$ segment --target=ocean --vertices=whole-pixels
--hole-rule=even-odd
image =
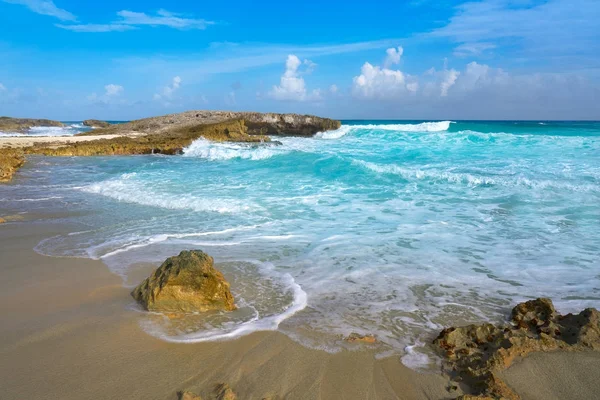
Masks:
[[[44,240],[35,249],[44,255],[97,258],[122,277],[124,286],[133,287],[142,279],[138,269],[145,263],[157,264],[185,249],[201,249],[211,255],[230,282],[239,310],[225,314],[190,315],[172,320],[149,313],[142,326],[149,333],[169,341],[186,342],[229,339],[260,330],[277,329],[306,346],[334,352],[348,346],[342,338],[352,332],[377,335],[379,355],[398,354],[406,365],[421,369],[435,361],[426,345],[444,326],[504,320],[515,303],[540,296],[551,297],[561,312],[577,311],[585,307],[600,307],[600,122],[437,121],[345,121],[339,130],[317,134],[314,138],[274,138],[278,143],[262,146],[197,140],[179,156],[75,157],[32,157],[10,184],[0,185],[0,210],[59,215],[61,220],[78,223],[83,229]]]

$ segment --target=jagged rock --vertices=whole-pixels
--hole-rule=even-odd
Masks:
[[[12,118],[10,117],[0,117],[0,131],[7,132],[24,133],[33,127],[61,127],[65,125],[60,122],[51,120],[43,119]]]
[[[170,257],[148,278],[132,291],[131,295],[149,311],[170,312],[204,312],[210,310],[223,310],[230,311],[235,310],[234,299],[230,291],[230,286],[221,273],[213,267],[213,258],[198,250],[182,251],[178,256]]]
[[[444,329],[433,343],[442,351],[445,358],[445,368],[450,375],[471,387],[477,396],[462,396],[461,399],[518,399],[521,398],[498,377],[498,372],[509,367],[516,358],[526,356],[534,352],[562,349],[567,350],[600,349],[600,313],[595,309],[586,309],[577,315],[569,314],[564,316],[558,315],[550,299],[541,298],[519,304],[513,309],[511,324],[497,326],[490,324],[486,324]]]
[[[5,149],[0,149],[0,182],[6,182],[11,180],[14,174],[25,162],[24,153],[21,149],[3,148]]]
[[[237,400],[237,396],[229,386],[225,383],[218,384],[215,391],[216,395],[216,399],[219,400]]]
[[[194,394],[196,393],[185,391],[179,391],[181,392],[177,392],[178,400],[202,400],[201,396]]]
[[[83,120],[83,125],[88,127],[97,128],[106,128],[111,126],[111,124],[105,121],[97,120],[93,119]]]
[[[362,335],[352,332],[349,336],[345,338],[346,341],[350,343],[359,343],[357,342],[364,343],[373,344],[377,342],[376,337],[373,335]]]

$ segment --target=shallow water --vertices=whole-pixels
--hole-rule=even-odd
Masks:
[[[130,286],[138,284],[132,272],[141,261],[157,264],[183,249],[199,248],[212,255],[231,283],[239,308],[238,312],[168,319],[151,314],[143,325],[148,332],[172,341],[198,341],[230,338],[261,329],[279,329],[304,344],[333,351],[345,346],[339,337],[354,332],[378,335],[381,354],[400,353],[406,365],[418,367],[430,362],[422,345],[445,325],[503,319],[515,302],[541,295],[551,297],[562,311],[573,311],[589,306],[600,307],[600,122],[496,122],[348,121],[339,130],[319,134],[314,138],[278,138],[282,145],[256,146],[195,141],[182,156],[157,156],[58,158],[33,157],[12,184],[0,186],[0,209],[15,211],[66,211],[76,214],[68,219],[88,225],[86,230],[44,240],[36,249],[43,254],[100,258]]]

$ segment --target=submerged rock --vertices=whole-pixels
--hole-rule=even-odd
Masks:
[[[230,311],[235,310],[234,299],[230,291],[230,286],[221,273],[213,267],[213,258],[198,250],[182,251],[178,256],[170,257],[148,278],[132,291],[131,295],[148,311],[171,312],[203,312],[211,310],[221,310]]]
[[[0,224],[6,223],[6,220],[4,218],[0,217]]]
[[[219,400],[237,400],[237,396],[231,388],[230,386],[225,383],[223,383],[216,386],[215,395],[216,393],[216,399]]]
[[[354,332],[345,338],[345,340],[350,343],[362,343],[373,344],[377,342],[377,340],[375,336],[370,334],[368,335],[363,335]]]
[[[475,392],[474,396],[462,396],[461,399],[520,399],[520,396],[507,386],[498,376],[498,372],[507,368],[519,357],[524,357],[534,352],[555,350],[560,349],[573,351],[589,349],[600,350],[600,313],[595,309],[587,309],[576,315],[570,314],[563,316],[557,313],[550,299],[542,298],[518,304],[512,311],[511,324],[501,325],[484,324],[444,329],[433,343],[442,351],[445,358],[445,369],[450,375],[468,385]]]
[[[98,120],[93,119],[83,120],[83,125],[88,127],[97,128],[106,128],[112,126],[109,122]]]

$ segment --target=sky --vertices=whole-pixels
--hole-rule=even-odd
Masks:
[[[342,119],[389,119],[444,120],[475,119],[600,120],[600,0],[483,0],[479,1],[423,0],[361,2],[348,0],[286,2],[230,0],[226,2],[144,0],[106,0],[100,3],[75,0],[0,0],[0,115],[57,119],[66,121],[87,119],[126,120],[198,109],[308,113]]]

